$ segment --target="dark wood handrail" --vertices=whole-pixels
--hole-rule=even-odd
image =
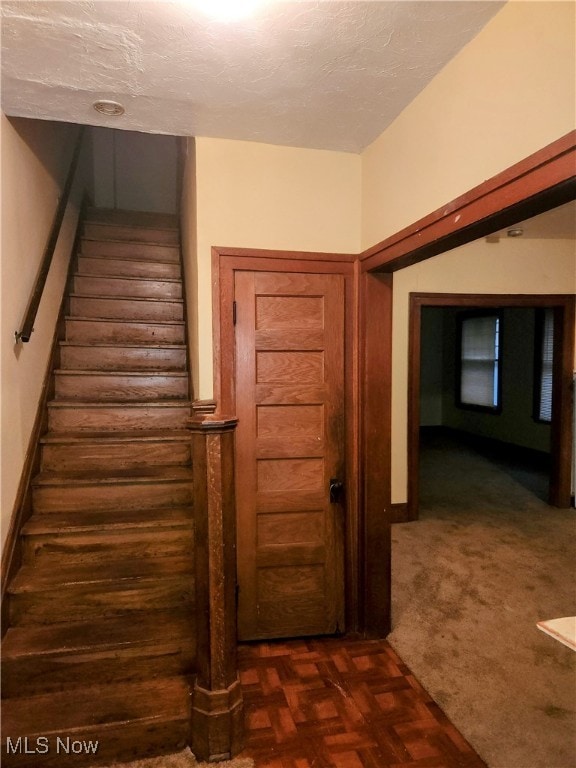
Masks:
[[[85,127],[83,125],[79,131],[66,180],[54,217],[48,240],[43,255],[41,264],[25,314],[21,330],[15,332],[16,341],[28,342],[34,329],[34,324],[41,299],[52,261],[56,245],[68,203],[79,160]]]

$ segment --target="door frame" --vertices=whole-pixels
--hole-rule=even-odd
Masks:
[[[214,375],[214,397],[217,403],[217,412],[228,415],[236,413],[235,390],[235,338],[233,317],[234,276],[237,271],[331,274],[343,275],[345,284],[345,338],[344,342],[345,414],[346,445],[345,449],[346,489],[344,536],[344,591],[346,634],[353,634],[359,631],[359,616],[361,599],[359,571],[362,555],[359,545],[358,482],[358,384],[356,342],[358,330],[357,271],[357,256],[350,254],[340,254],[235,248],[212,247]]]
[[[364,568],[366,581],[363,587],[363,630],[367,636],[383,637],[391,630],[391,523],[406,519],[407,505],[391,503],[391,475],[392,369],[391,365],[393,278],[394,272],[576,199],[576,129],[360,254],[359,302],[360,308],[359,348],[361,385],[360,399],[360,471],[362,480],[359,501],[363,521],[362,536],[368,543]],[[374,538],[379,538],[380,546],[374,544]],[[563,391],[570,391],[567,382]],[[574,327],[571,332],[573,345]]]
[[[572,399],[571,394],[575,325],[574,296],[554,294],[550,295],[459,294],[411,293],[409,299],[408,419],[408,461],[407,520],[418,520],[419,502],[420,428],[421,320],[423,307],[494,308],[538,308],[549,307],[554,309],[553,394],[551,430],[551,463],[549,501],[551,505],[564,508],[571,507],[571,485]]]

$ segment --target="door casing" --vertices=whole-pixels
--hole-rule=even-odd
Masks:
[[[235,339],[233,319],[234,275],[236,271],[331,274],[343,275],[345,285],[345,319],[344,364],[346,412],[346,448],[345,455],[346,477],[346,498],[344,532],[344,590],[346,633],[351,634],[358,632],[360,606],[358,486],[358,450],[357,427],[358,391],[357,356],[355,352],[355,341],[358,332],[356,274],[356,256],[345,254],[310,253],[226,248],[213,247],[212,253],[213,294],[214,382],[215,399],[221,414],[235,414]]]

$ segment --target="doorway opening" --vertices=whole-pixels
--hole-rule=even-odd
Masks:
[[[444,427],[461,436],[479,452],[499,451],[510,456],[510,446],[519,446],[516,452],[527,458],[538,454],[549,455],[549,479],[547,499],[552,506],[569,507],[571,502],[571,471],[570,450],[562,450],[571,441],[571,410],[569,392],[562,392],[571,377],[570,345],[572,297],[566,296],[525,296],[429,294],[411,294],[409,322],[408,445],[408,520],[419,518],[421,433],[428,426]],[[471,317],[484,318],[484,328],[490,328],[489,317],[497,318],[499,359],[481,360],[481,345],[473,349],[470,370],[464,368],[462,359],[466,352],[462,334],[463,319]],[[550,422],[540,418],[541,409],[534,410],[541,399],[540,373],[533,360],[538,359],[537,349],[541,347],[540,322],[546,311],[553,319],[553,347],[550,388]],[[480,386],[492,377],[486,366],[496,371],[493,389],[487,396],[487,406],[474,401]],[[462,402],[462,385],[468,386],[467,398],[472,402]],[[447,364],[437,366],[439,355]],[[479,381],[471,381],[475,373],[479,374]]]

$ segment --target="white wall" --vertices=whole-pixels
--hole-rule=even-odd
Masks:
[[[101,207],[168,213],[177,213],[177,174],[178,150],[177,137],[92,127],[94,154],[95,205]]]
[[[210,398],[213,394],[211,247],[219,246],[346,253],[358,253],[360,246],[360,157],[352,154],[286,147],[232,140],[196,138],[196,188],[195,192],[197,225],[196,262],[197,292],[196,319],[191,322],[197,334],[192,341],[194,365],[197,377],[193,390],[200,399]],[[191,242],[187,245],[188,258],[192,257],[194,246]]]
[[[39,267],[68,168],[77,132],[77,126],[59,123],[21,119],[9,119],[1,115],[1,206],[2,210],[1,309],[1,518],[3,547],[8,528],[36,414],[63,291],[79,211],[78,186],[66,214],[30,342],[26,344],[15,344],[14,332],[20,328]]]

